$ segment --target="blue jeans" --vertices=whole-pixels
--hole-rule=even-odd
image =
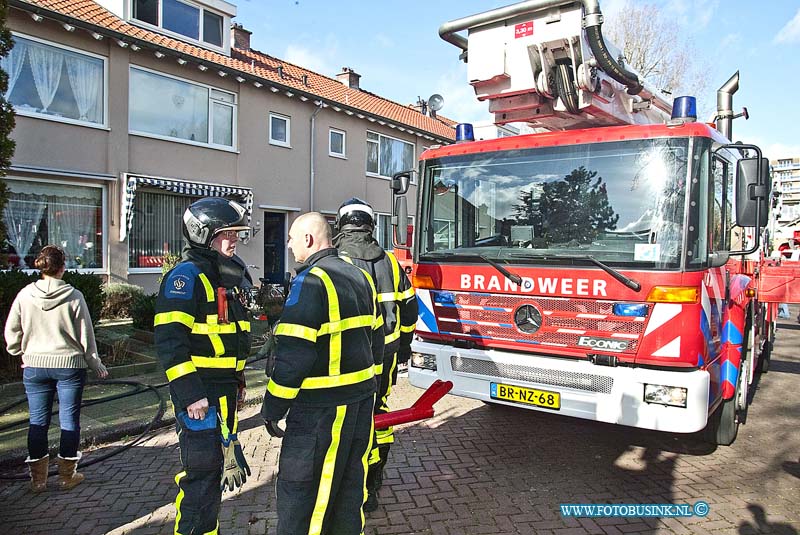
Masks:
[[[778,317],[781,318],[789,318],[790,314],[788,304],[784,303],[780,303],[779,305],[778,312]]]
[[[87,370],[80,368],[48,368],[26,367],[23,371],[23,380],[29,405],[30,421],[28,436],[28,451],[31,459],[37,459],[48,455],[48,443],[47,434],[51,420],[54,397],[57,391],[59,402],[59,420],[61,431],[59,455],[66,458],[76,458],[80,439],[80,411],[83,391],[87,377]]]

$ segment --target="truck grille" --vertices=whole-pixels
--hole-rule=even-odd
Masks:
[[[578,340],[583,336],[613,339],[627,342],[627,347],[622,353],[635,354],[645,328],[645,318],[612,315],[613,302],[584,299],[553,298],[534,296],[445,291],[432,291],[434,311],[440,332],[459,337],[478,339],[492,339],[523,344],[557,346],[591,352],[590,348],[578,346]],[[517,328],[514,322],[514,311],[523,304],[534,305],[542,314],[542,327],[534,333],[526,333]]]
[[[609,394],[613,386],[613,378],[606,376],[575,372],[569,372],[512,364],[504,364],[452,355],[450,358],[452,371],[501,378],[574,389],[589,392]]]

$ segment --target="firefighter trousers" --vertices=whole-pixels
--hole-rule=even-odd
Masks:
[[[394,441],[393,426],[386,429],[375,429],[368,463],[367,488],[369,493],[373,494],[382,486],[383,470],[387,462],[390,449]],[[388,399],[397,380],[397,353],[390,355],[384,355],[383,369],[379,384],[379,390],[377,394],[374,410],[374,415],[384,414],[390,412],[388,405]]]
[[[175,502],[176,510],[175,533],[181,535],[217,535],[219,531],[218,519],[221,503],[221,480],[223,464],[220,423],[213,429],[194,431],[188,429],[181,418],[176,418],[176,428],[178,433],[182,471],[174,478],[179,490]],[[237,422],[236,407],[237,383],[205,383],[209,405],[216,407],[216,411],[220,418],[224,415],[228,429],[235,433]],[[173,400],[177,399],[173,394]]]
[[[277,488],[278,535],[358,535],[363,533],[364,523],[362,507],[366,498],[365,483],[367,462],[373,429],[373,417],[374,395],[350,404],[330,407],[313,407],[296,404],[289,410],[279,461]]]

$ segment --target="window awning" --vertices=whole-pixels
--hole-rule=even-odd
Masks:
[[[241,202],[248,214],[248,225],[252,214],[253,200],[253,193],[251,188],[237,186],[188,181],[184,180],[134,175],[125,175],[125,189],[124,198],[121,204],[121,214],[120,221],[126,223],[120,226],[120,241],[124,241],[133,224],[134,213],[133,209],[137,188],[142,186],[158,188],[181,195],[200,197],[232,197]]]

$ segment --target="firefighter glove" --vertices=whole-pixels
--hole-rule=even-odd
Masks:
[[[285,433],[283,429],[282,430],[278,424],[278,421],[270,420],[265,419],[264,422],[266,429],[268,433],[271,437],[282,438]]]
[[[230,434],[227,439],[223,438],[222,441],[224,462],[221,483],[221,490],[233,490],[243,485],[251,472],[243,453],[241,445],[236,434]]]
[[[401,346],[398,351],[397,358],[397,362],[401,364],[405,364],[409,361],[411,354],[411,349],[410,345],[408,346]]]

